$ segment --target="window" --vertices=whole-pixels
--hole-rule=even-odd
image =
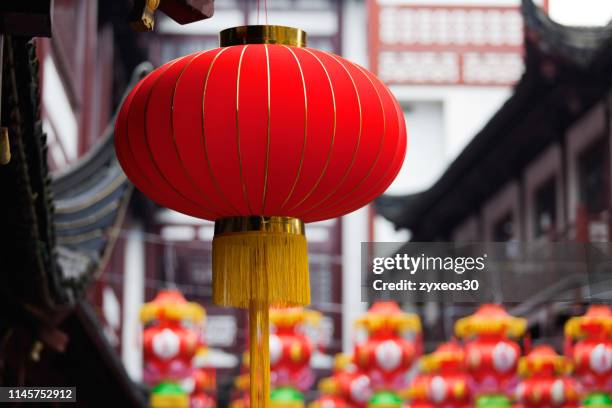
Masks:
[[[512,240],[514,237],[514,222],[512,212],[509,211],[499,218],[497,222],[493,226],[493,242],[504,242]]]
[[[328,261],[324,260],[328,256],[321,255],[322,260],[319,262],[314,262],[310,264],[311,303],[314,305],[328,304],[333,302],[333,279],[331,265]]]
[[[540,237],[546,235],[555,230],[557,223],[556,192],[556,177],[550,177],[536,189],[535,193],[534,214],[535,218],[534,222],[535,226],[535,236]]]
[[[607,208],[606,156],[607,148],[604,138],[586,149],[581,153],[578,159],[578,166],[579,200],[581,204],[585,206],[588,213],[593,215],[601,212]]]

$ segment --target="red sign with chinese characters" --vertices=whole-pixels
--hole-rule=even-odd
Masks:
[[[459,6],[404,4],[387,4],[380,0],[369,0],[369,45],[370,67],[384,82],[391,84],[431,85],[465,85],[506,86],[514,84],[524,71],[523,52],[523,21],[518,6]]]

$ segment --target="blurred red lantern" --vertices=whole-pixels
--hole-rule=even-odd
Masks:
[[[204,309],[196,303],[187,302],[180,292],[173,290],[164,290],[159,292],[154,300],[142,306],[140,313],[141,321],[146,325],[143,333],[144,375],[146,381],[153,384],[163,381],[180,381],[190,376],[193,369],[191,361],[201,341],[198,331],[192,329],[204,319]]]
[[[365,407],[372,395],[370,379],[354,364],[352,355],[341,353],[335,356],[332,376],[324,378],[319,382],[319,390],[322,396],[334,396],[335,400],[345,402],[346,406],[352,408],[358,408]]]
[[[515,408],[546,408],[550,407],[577,408],[579,404],[579,398],[578,385],[573,378],[568,376],[572,365],[563,357],[557,354],[551,346],[542,345],[537,347],[519,361],[519,372],[524,379],[518,386],[516,390],[516,399],[520,404]]]
[[[193,371],[192,361],[197,349],[202,343],[200,332],[197,328],[204,319],[204,309],[196,303],[186,301],[180,292],[173,290],[161,290],[153,300],[141,306],[140,317],[145,327],[143,334],[144,380],[154,386],[151,396],[151,407],[173,406],[180,407],[188,405],[188,396],[186,390],[182,388],[181,383],[192,375]]]
[[[568,356],[573,360],[574,368],[574,374],[588,393],[607,393],[612,394],[612,312],[607,305],[591,305],[584,316],[573,317],[566,324],[565,330],[569,346],[567,352]],[[574,346],[570,344],[573,340],[577,341]]]
[[[250,407],[250,398],[249,394],[250,380],[248,370],[248,359],[247,355],[243,356],[243,361],[241,365],[241,373],[234,380],[234,389],[231,396],[231,401],[229,405],[230,408],[246,408]]]
[[[367,313],[356,322],[357,326],[367,329],[368,338],[355,346],[355,363],[370,377],[374,389],[389,391],[405,388],[406,374],[420,353],[420,320],[417,315],[403,313],[395,302],[387,301],[379,301],[374,304]],[[412,334],[412,340],[403,336],[407,334]]]
[[[248,26],[224,30],[221,34],[221,48],[193,54],[172,61],[158,68],[141,81],[127,97],[118,115],[115,128],[115,144],[118,158],[127,175],[142,192],[158,203],[186,214],[215,221],[215,237],[213,241],[213,281],[215,302],[221,305],[252,308],[252,371],[267,365],[267,330],[266,326],[268,305],[298,306],[310,303],[307,252],[303,223],[341,216],[365,205],[385,191],[400,170],[406,151],[405,125],[402,109],[387,87],[370,72],[335,55],[305,47],[305,32],[293,28],[276,26]],[[267,370],[261,370],[257,376],[260,397],[267,395]]]
[[[313,321],[320,319],[320,313],[312,311],[307,311],[301,308],[277,308],[270,311],[271,334],[270,339],[270,366],[272,378],[271,382],[274,387],[292,387],[302,391],[306,390],[314,383],[314,374],[310,367],[310,361],[313,350],[313,344],[305,334],[303,328],[307,320]]]
[[[521,352],[520,346],[513,340],[522,336],[526,329],[526,320],[509,315],[502,306],[494,304],[485,304],[480,307],[475,314],[458,320],[455,326],[456,335],[467,340],[464,348],[465,354],[465,363],[471,378],[471,390],[476,398],[491,396],[509,396],[518,379],[516,371]]]
[[[409,388],[403,392],[407,400],[409,401],[406,405],[407,408],[434,408],[437,406],[429,399],[429,386],[431,382],[432,375],[426,372],[422,372],[414,377],[410,384]]]
[[[196,354],[192,360],[192,365],[194,369],[192,376],[182,384],[188,383],[190,385],[184,387],[190,394],[190,408],[214,408],[216,405],[216,372],[215,368],[209,366],[209,364],[206,360],[207,356],[209,350],[204,346],[200,346],[196,352]]]
[[[214,397],[216,389],[216,374],[213,368],[197,367],[194,371],[191,379],[193,386],[190,395],[190,408],[216,408],[216,401]]]
[[[195,352],[197,344],[197,335],[192,331],[184,328],[172,322],[163,322],[158,325],[145,329],[143,336],[144,344],[144,355],[146,362],[146,367],[145,372],[152,383],[158,378],[163,379],[180,380],[190,375],[192,371],[191,360]]]
[[[447,408],[467,408],[472,406],[469,385],[469,377],[465,368],[464,352],[461,346],[455,342],[443,343],[435,352],[423,357],[421,364],[423,371],[429,375],[429,380],[427,384],[427,400],[436,406]]]

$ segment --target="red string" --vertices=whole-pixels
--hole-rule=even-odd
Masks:
[[[264,0],[265,16],[266,25],[268,25],[268,13],[267,4],[267,0]]]

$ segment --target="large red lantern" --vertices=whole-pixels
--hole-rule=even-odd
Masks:
[[[246,26],[226,30],[221,33],[221,48],[193,54],[172,61],[158,68],[141,81],[127,97],[117,118],[115,129],[115,144],[118,158],[127,175],[142,192],[158,203],[189,215],[215,221],[215,236],[213,242],[213,271],[214,301],[221,305],[251,308],[252,370],[262,370],[253,384],[262,401],[269,392],[267,374],[260,367],[267,367],[267,310],[269,305],[296,306],[309,304],[307,251],[303,223],[341,216],[363,206],[385,191],[400,169],[406,150],[405,126],[401,107],[384,84],[368,71],[336,55],[305,47],[306,34],[298,29],[276,26]]]

